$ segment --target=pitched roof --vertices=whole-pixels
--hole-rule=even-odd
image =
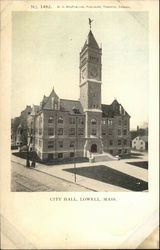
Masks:
[[[121,104],[120,105],[116,99],[112,102],[113,103],[109,105],[103,104],[101,105],[102,113],[102,117],[108,117],[113,118],[115,116],[124,115],[129,116],[129,115],[125,110]]]
[[[61,99],[60,100],[60,109],[64,111],[69,111],[70,114],[83,114],[83,109],[81,104],[80,101],[73,100]]]
[[[148,136],[140,136],[140,140],[141,139],[146,142],[148,142]]]

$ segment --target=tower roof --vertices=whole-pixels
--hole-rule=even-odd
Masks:
[[[100,49],[98,44],[91,30],[90,30],[86,41],[85,42],[84,47],[83,45],[82,51],[88,46],[89,47],[97,49]]]

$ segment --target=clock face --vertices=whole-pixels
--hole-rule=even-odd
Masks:
[[[96,67],[94,66],[93,65],[90,69],[90,76],[95,78],[96,76],[97,78],[98,72],[98,71]]]

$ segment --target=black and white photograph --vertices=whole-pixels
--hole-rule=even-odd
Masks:
[[[1,64],[0,133],[1,209],[1,249],[148,249],[159,249],[159,203],[158,199],[159,189],[159,85],[159,63],[158,56],[159,44],[158,33],[159,27],[158,0],[87,0],[1,0]]]
[[[11,133],[11,164],[12,168],[11,185],[11,191],[16,192],[61,191],[82,191],[109,192],[148,191],[148,152],[149,148],[148,141],[148,93],[149,59],[148,12],[100,12],[96,11],[90,12],[73,12],[69,11],[53,12],[12,12],[12,54]]]

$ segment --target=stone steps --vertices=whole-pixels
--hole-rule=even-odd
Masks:
[[[92,156],[89,160],[91,161],[89,162],[98,162],[109,161],[113,161],[118,160],[118,158],[111,155],[112,154],[107,153],[104,153],[100,154],[92,154]]]

